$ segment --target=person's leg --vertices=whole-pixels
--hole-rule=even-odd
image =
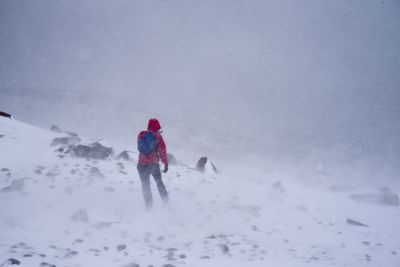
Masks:
[[[153,202],[152,194],[150,186],[150,177],[151,165],[138,164],[137,168],[141,181],[142,187],[142,191],[145,203],[147,209],[151,209]]]
[[[151,171],[151,173],[155,180],[157,185],[158,190],[162,200],[165,202],[169,202],[169,199],[167,191],[165,186],[162,180],[162,178],[159,164],[152,164]]]

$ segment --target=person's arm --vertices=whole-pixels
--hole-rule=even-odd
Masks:
[[[158,151],[162,162],[167,166],[168,166],[168,162],[167,153],[166,145],[164,141],[162,136],[160,135],[159,134],[158,147]]]

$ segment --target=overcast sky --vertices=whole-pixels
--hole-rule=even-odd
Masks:
[[[187,128],[209,137],[213,132],[242,134],[251,137],[262,135],[266,142],[273,143],[280,138],[294,140],[298,139],[359,142],[374,149],[381,146],[394,152],[400,144],[400,0],[362,0],[340,1],[335,0],[211,1],[15,1],[2,0],[0,4],[0,88],[3,92],[21,88],[42,88],[89,98],[85,108],[103,109],[112,114],[124,113],[129,114],[141,113],[144,121],[148,117],[157,116],[172,129]],[[46,114],[46,105],[41,105],[33,112],[25,106],[11,106],[7,96],[2,94],[0,104],[26,118],[35,113],[62,124],[67,120],[68,112]],[[99,121],[93,131],[126,128],[127,120],[105,120],[100,113],[97,119],[92,113],[90,119]],[[73,125],[91,125],[84,113]],[[73,102],[66,104],[72,111],[75,107]],[[137,130],[145,125],[135,125],[131,130]],[[59,102],[68,101],[60,97]]]

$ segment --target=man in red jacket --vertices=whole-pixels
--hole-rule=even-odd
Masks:
[[[160,133],[161,126],[157,119],[150,119],[148,123],[148,127],[147,131],[140,131],[138,138],[138,149],[141,150],[140,146],[143,138],[145,138],[150,135],[150,139],[155,143],[150,145],[150,150],[145,152],[140,152],[138,160],[138,165],[137,167],[141,181],[142,185],[142,190],[145,203],[148,210],[152,207],[153,201],[152,194],[150,186],[150,174],[153,176],[156,182],[158,190],[162,200],[165,202],[169,202],[168,194],[162,180],[161,172],[159,162],[160,158],[164,165],[164,173],[168,172],[168,162],[165,142],[164,142],[163,138]]]

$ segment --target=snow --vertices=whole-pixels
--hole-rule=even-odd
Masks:
[[[153,182],[152,188],[155,201],[153,210],[145,212],[135,161],[115,160],[89,160],[70,156],[60,157],[56,146],[51,146],[52,140],[66,134],[47,131],[15,120],[0,118],[0,157],[0,266],[11,258],[21,261],[21,266],[43,266],[47,263],[58,266],[148,266],[291,266],[400,266],[400,233],[397,228],[400,222],[400,206],[384,206],[352,200],[351,195],[379,191],[371,186],[356,184],[345,186],[335,184],[326,180],[317,185],[307,186],[292,177],[290,172],[268,173],[246,164],[229,168],[220,168],[216,174],[208,167],[204,173],[193,169],[194,163],[179,159],[180,165],[170,166],[170,171],[162,176],[170,195],[171,203],[167,206],[160,201]],[[347,219],[356,220],[370,227],[362,227],[346,224]],[[393,193],[399,192],[397,188],[392,188]],[[346,190],[331,190],[342,188]]]

